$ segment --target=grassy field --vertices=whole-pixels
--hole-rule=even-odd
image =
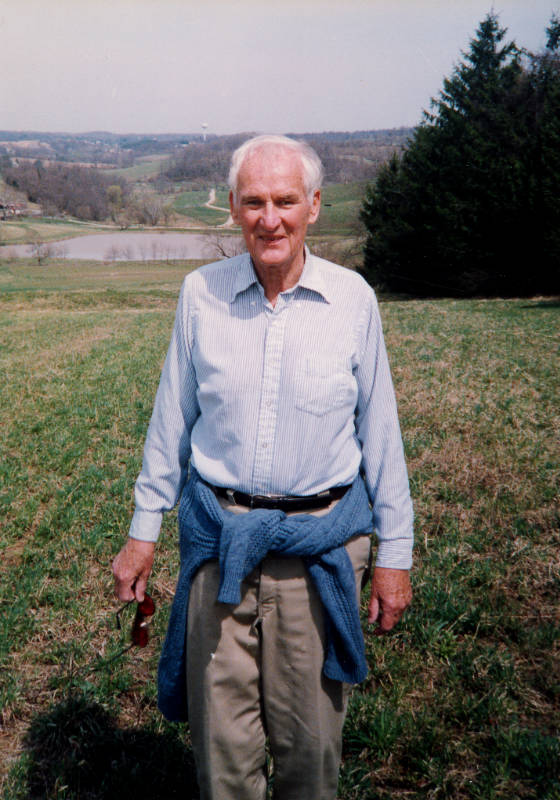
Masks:
[[[184,215],[195,222],[201,223],[205,225],[215,226],[224,223],[228,218],[229,214],[215,209],[209,208],[204,205],[209,199],[209,192],[206,190],[192,190],[183,192],[176,197],[173,204],[174,209],[180,214]],[[224,208],[229,208],[228,191],[224,189],[217,189],[214,205]]]
[[[358,222],[358,217],[365,193],[366,185],[361,183],[352,183],[348,184],[334,184],[324,186],[322,192],[322,205],[319,219],[312,227],[313,235],[333,234],[344,235],[355,233]]]
[[[133,182],[154,177],[158,175],[166,167],[166,163],[169,159],[168,154],[155,154],[147,156],[139,157],[134,165],[130,167],[105,169],[103,170],[108,176],[121,177],[128,181]]]
[[[371,675],[351,696],[339,790],[341,800],[378,800],[422,798],[559,800],[560,796],[560,611],[558,400],[559,302],[535,300],[384,302],[381,307],[398,398],[416,512],[415,601],[399,628],[386,638],[366,637]],[[3,800],[100,800],[122,794],[148,800],[196,797],[187,726],[167,724],[156,710],[155,673],[177,569],[175,514],[167,517],[150,586],[157,605],[149,647],[120,654],[129,634],[116,630],[110,563],[125,538],[133,508],[132,490],[141,462],[142,445],[169,337],[180,280],[191,264],[80,264],[79,270],[59,261],[38,267],[24,261],[0,269],[0,356],[3,378],[0,394],[0,699],[0,781]]]
[[[151,297],[168,297],[170,292],[175,299],[183,277],[195,262],[174,261],[158,262],[106,262],[79,260],[75,261],[50,259],[47,264],[38,265],[35,259],[0,260],[0,288],[3,310],[11,305],[24,306],[31,301],[36,306],[42,304],[49,306],[56,304],[62,307],[67,303],[95,307],[102,297],[115,295],[113,303],[122,303],[125,307],[130,304],[133,296],[140,295],[143,303],[149,302]]]
[[[49,242],[81,235],[90,234],[100,231],[105,231],[106,225],[91,223],[75,220],[58,220],[42,217],[38,218],[26,218],[15,220],[0,221],[0,244],[4,245],[33,243],[34,242]]]

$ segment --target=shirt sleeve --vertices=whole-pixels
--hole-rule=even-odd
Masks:
[[[199,414],[196,390],[196,380],[191,351],[189,319],[191,312],[184,281],[180,295],[171,340],[162,371],[144,447],[142,468],[135,486],[135,509],[129,532],[130,537],[146,541],[157,541],[164,512],[171,509],[176,505],[186,478],[190,453],[190,440],[192,428]]]
[[[360,339],[361,343],[359,364],[356,370],[356,377],[358,384],[358,402],[356,418],[357,435],[362,449],[362,468],[373,510],[373,520],[378,540],[376,566],[403,569],[410,569],[412,562],[413,530],[413,512],[401,433],[398,419],[396,402],[383,335],[380,316],[375,296],[372,290],[362,320]]]

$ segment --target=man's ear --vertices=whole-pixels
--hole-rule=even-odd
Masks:
[[[317,219],[319,215],[321,203],[321,191],[317,189],[314,193],[309,214],[308,224],[313,224]]]
[[[237,224],[239,223],[237,212],[237,207],[234,201],[233,193],[230,189],[229,196],[229,202],[230,210],[233,221]]]

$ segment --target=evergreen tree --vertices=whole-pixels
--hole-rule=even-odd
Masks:
[[[419,295],[464,295],[542,291],[542,270],[534,270],[531,264],[536,252],[532,234],[534,207],[543,189],[547,198],[547,213],[541,213],[540,224],[549,230],[556,211],[551,197],[557,198],[560,170],[555,163],[551,172],[543,166],[554,160],[550,151],[560,130],[556,93],[559,89],[556,57],[536,61],[530,76],[522,66],[523,53],[513,42],[505,43],[506,30],[499,27],[497,16],[489,14],[479,26],[468,51],[449,79],[445,79],[439,98],[414,133],[410,146],[401,159],[394,159],[381,170],[376,185],[369,188],[361,215],[368,231],[363,274],[377,287]],[[541,130],[545,118],[550,129],[538,152],[527,145],[535,139],[535,127]],[[529,123],[528,112],[537,82],[543,95],[538,112]],[[550,78],[531,79],[536,64]],[[550,41],[558,45],[557,29],[551,23]],[[534,163],[540,160],[541,178],[534,177]]]
[[[533,56],[531,68],[528,78],[528,92],[530,101],[528,117],[529,146],[528,148],[529,200],[531,218],[533,222],[534,264],[538,286],[549,285],[552,291],[558,291],[560,282],[560,19],[554,15],[547,31],[548,38],[545,52],[538,56]]]

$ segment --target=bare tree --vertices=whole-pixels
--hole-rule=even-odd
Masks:
[[[169,226],[174,214],[174,209],[172,203],[165,203],[162,208],[162,213],[164,221],[165,226]]]
[[[36,258],[39,265],[47,261],[49,257],[53,256],[53,248],[51,244],[38,240],[31,243],[31,252],[33,257]]]
[[[113,184],[108,187],[106,192],[109,205],[110,216],[113,222],[117,223],[123,208],[124,200],[122,187],[118,184]]]
[[[214,257],[219,259],[223,259],[238,255],[246,251],[246,247],[242,237],[234,235],[230,235],[218,232],[209,235],[207,244],[205,250],[209,257]]]
[[[153,192],[146,190],[133,196],[133,204],[138,222],[151,226],[156,226],[162,217],[164,204],[161,198]]]

